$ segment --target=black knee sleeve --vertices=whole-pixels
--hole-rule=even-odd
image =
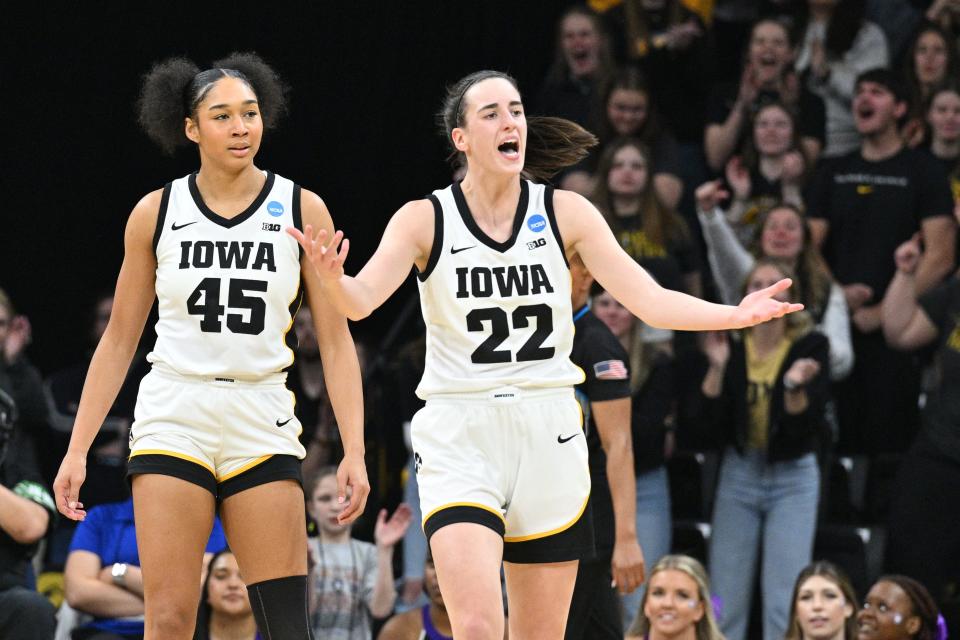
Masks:
[[[307,596],[307,577],[300,575],[268,580],[248,585],[249,598],[258,629],[264,640],[313,640],[309,618]]]

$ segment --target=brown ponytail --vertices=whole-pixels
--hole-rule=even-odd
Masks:
[[[590,149],[598,144],[597,138],[578,124],[562,118],[542,116],[527,118],[528,131],[524,167],[524,176],[539,182],[546,182],[564,168],[574,165],[586,157]]]

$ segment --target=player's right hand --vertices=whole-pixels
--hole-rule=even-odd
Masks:
[[[314,235],[312,225],[307,224],[303,232],[298,229],[291,227],[286,230],[289,235],[295,238],[303,249],[306,256],[314,266],[322,282],[329,282],[339,280],[344,274],[343,265],[349,250],[349,240],[345,239],[342,231],[336,231],[331,240],[327,242],[329,235],[326,229],[320,229]]]
[[[54,495],[59,512],[71,520],[80,521],[84,520],[86,513],[81,502],[79,502],[79,490],[85,479],[86,471],[86,456],[69,452],[65,455],[53,485]]]

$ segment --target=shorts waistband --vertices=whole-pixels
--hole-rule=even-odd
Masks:
[[[229,387],[250,386],[281,386],[285,385],[287,375],[285,372],[273,373],[258,377],[246,377],[240,378],[224,376],[210,376],[183,374],[162,363],[152,363],[151,374],[184,383],[224,385]]]
[[[503,404],[512,404],[524,400],[558,398],[573,398],[573,387],[537,388],[523,388],[508,386],[484,391],[464,393],[438,394],[432,394],[426,399],[426,403],[447,402],[467,402]]]

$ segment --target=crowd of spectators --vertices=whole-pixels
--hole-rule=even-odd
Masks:
[[[666,637],[692,628],[698,640],[882,637],[944,639],[945,618],[960,630],[960,536],[952,520],[960,508],[960,282],[957,271],[960,183],[960,0],[593,0],[567,9],[558,20],[555,57],[526,111],[572,119],[595,134],[600,143],[586,159],[555,178],[557,186],[582,193],[601,211],[623,248],[664,286],[729,304],[785,276],[794,280],[786,296],[805,305],[804,313],[739,332],[700,335],[652,329],[588,281],[574,307],[594,312],[578,337],[608,334],[577,349],[590,371],[583,401],[590,426],[597,557],[581,566],[603,578],[622,569],[632,535],[643,549],[649,577],[633,594],[609,594],[619,620],[610,628],[593,625],[576,596],[570,637]],[[91,300],[87,328],[91,349],[69,366],[44,376],[30,362],[31,322],[0,289],[0,638],[142,638],[143,603],[131,500],[123,477],[137,386],[148,364],[138,356],[92,449],[82,498],[90,514],[80,525],[58,518],[48,489],[65,450],[91,354],[111,315],[110,294]],[[415,460],[403,435],[418,404],[412,393],[424,357],[422,336],[401,347],[375,351],[358,343],[364,369],[367,451],[373,493],[366,515],[352,528],[336,524],[335,480],[328,469],[342,454],[309,311],[302,308],[293,325],[300,345],[289,379],[303,431],[306,509],[310,516],[311,616],[317,637],[372,638],[444,638],[450,627],[419,520]],[[197,638],[255,637],[252,613],[236,563],[216,523],[207,550],[214,560],[203,576]]]

